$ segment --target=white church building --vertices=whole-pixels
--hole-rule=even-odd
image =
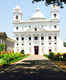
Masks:
[[[23,52],[26,54],[33,54],[40,55],[47,54],[52,51],[53,52],[59,52],[60,47],[61,49],[60,38],[60,29],[59,14],[59,7],[55,5],[56,6],[51,6],[51,12],[50,10],[51,18],[49,19],[45,18],[45,17],[42,13],[38,7],[35,12],[31,18],[29,20],[25,21],[24,21],[22,17],[23,17],[23,14],[21,8],[18,6],[17,5],[15,9],[14,7],[13,14],[13,18],[14,32],[13,32],[15,36],[14,38],[16,39],[14,47],[14,51],[17,52],[25,51]]]

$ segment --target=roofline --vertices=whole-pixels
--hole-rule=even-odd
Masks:
[[[35,20],[30,20],[30,19],[26,21],[14,22],[12,23],[14,24],[18,24],[27,23],[31,23],[42,22],[55,22],[59,23],[59,20],[57,19],[49,19],[39,20],[35,21],[37,20],[33,21]]]
[[[14,42],[15,42],[15,40],[10,38],[11,37],[7,37],[7,40]]]
[[[25,31],[21,32],[12,32],[15,33],[23,33],[21,34],[26,33],[40,33],[40,31]],[[48,30],[42,30],[41,33],[46,32],[60,32],[60,30],[55,30],[57,31],[53,30],[52,31]]]

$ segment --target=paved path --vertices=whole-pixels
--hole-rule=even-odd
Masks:
[[[16,64],[21,63],[26,60],[47,60],[49,59],[41,55],[32,55],[28,57],[15,63]]]
[[[4,71],[1,71],[0,74],[0,80],[49,80],[47,79],[52,80],[66,80],[66,73],[65,73],[60,70],[61,69],[57,67],[53,62],[42,56],[32,55],[34,56],[31,56],[25,59],[18,62],[19,63],[13,64],[13,65],[9,67],[4,69]]]

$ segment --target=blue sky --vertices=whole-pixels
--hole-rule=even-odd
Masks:
[[[1,0],[0,3],[0,32],[5,32],[9,35],[7,36],[13,37],[13,27],[14,27],[12,23],[13,13],[13,8],[17,7],[16,6],[16,4],[20,5],[20,6],[22,9],[23,15],[23,19],[26,20],[30,18],[35,12],[35,8],[36,9],[38,4],[32,4],[32,0]],[[60,20],[60,24],[61,34],[61,38],[62,40],[66,40],[66,5],[64,5],[64,8],[59,10]],[[44,5],[46,4],[43,3],[39,3],[39,6],[45,17],[49,18],[50,16],[50,8],[48,5],[48,7]]]

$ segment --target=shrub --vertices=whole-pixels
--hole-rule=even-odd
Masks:
[[[59,61],[59,56],[57,55],[55,55],[53,59],[53,60],[58,61]]]
[[[46,54],[42,55],[48,58],[48,55]]]
[[[0,59],[0,65],[7,64],[7,61],[3,59]]]
[[[54,57],[54,53],[52,52],[50,52],[48,56],[48,58],[53,59]]]
[[[63,43],[64,47],[66,47],[66,42]]]
[[[20,53],[24,54],[24,50],[20,50],[22,51]]]
[[[50,60],[61,61],[66,61],[66,53],[62,54],[64,53],[59,53],[55,54],[52,52],[50,52],[48,56],[48,58],[52,59]]]
[[[3,51],[5,47],[5,44],[0,44],[0,51]]]
[[[61,61],[62,59],[62,57],[58,55],[57,54],[54,58],[55,61]]]
[[[14,55],[15,59],[17,57],[19,57],[23,55],[20,53],[15,53]]]
[[[54,56],[53,60],[58,61],[62,61],[63,59],[63,55],[62,57],[61,53],[58,53]]]
[[[66,54],[63,54],[63,61],[66,61]]]
[[[5,65],[3,64],[7,65],[12,64],[10,63],[15,62],[26,57],[24,54],[18,53],[10,53],[12,54],[9,53],[7,54],[1,54],[0,57],[0,64],[1,64]]]

